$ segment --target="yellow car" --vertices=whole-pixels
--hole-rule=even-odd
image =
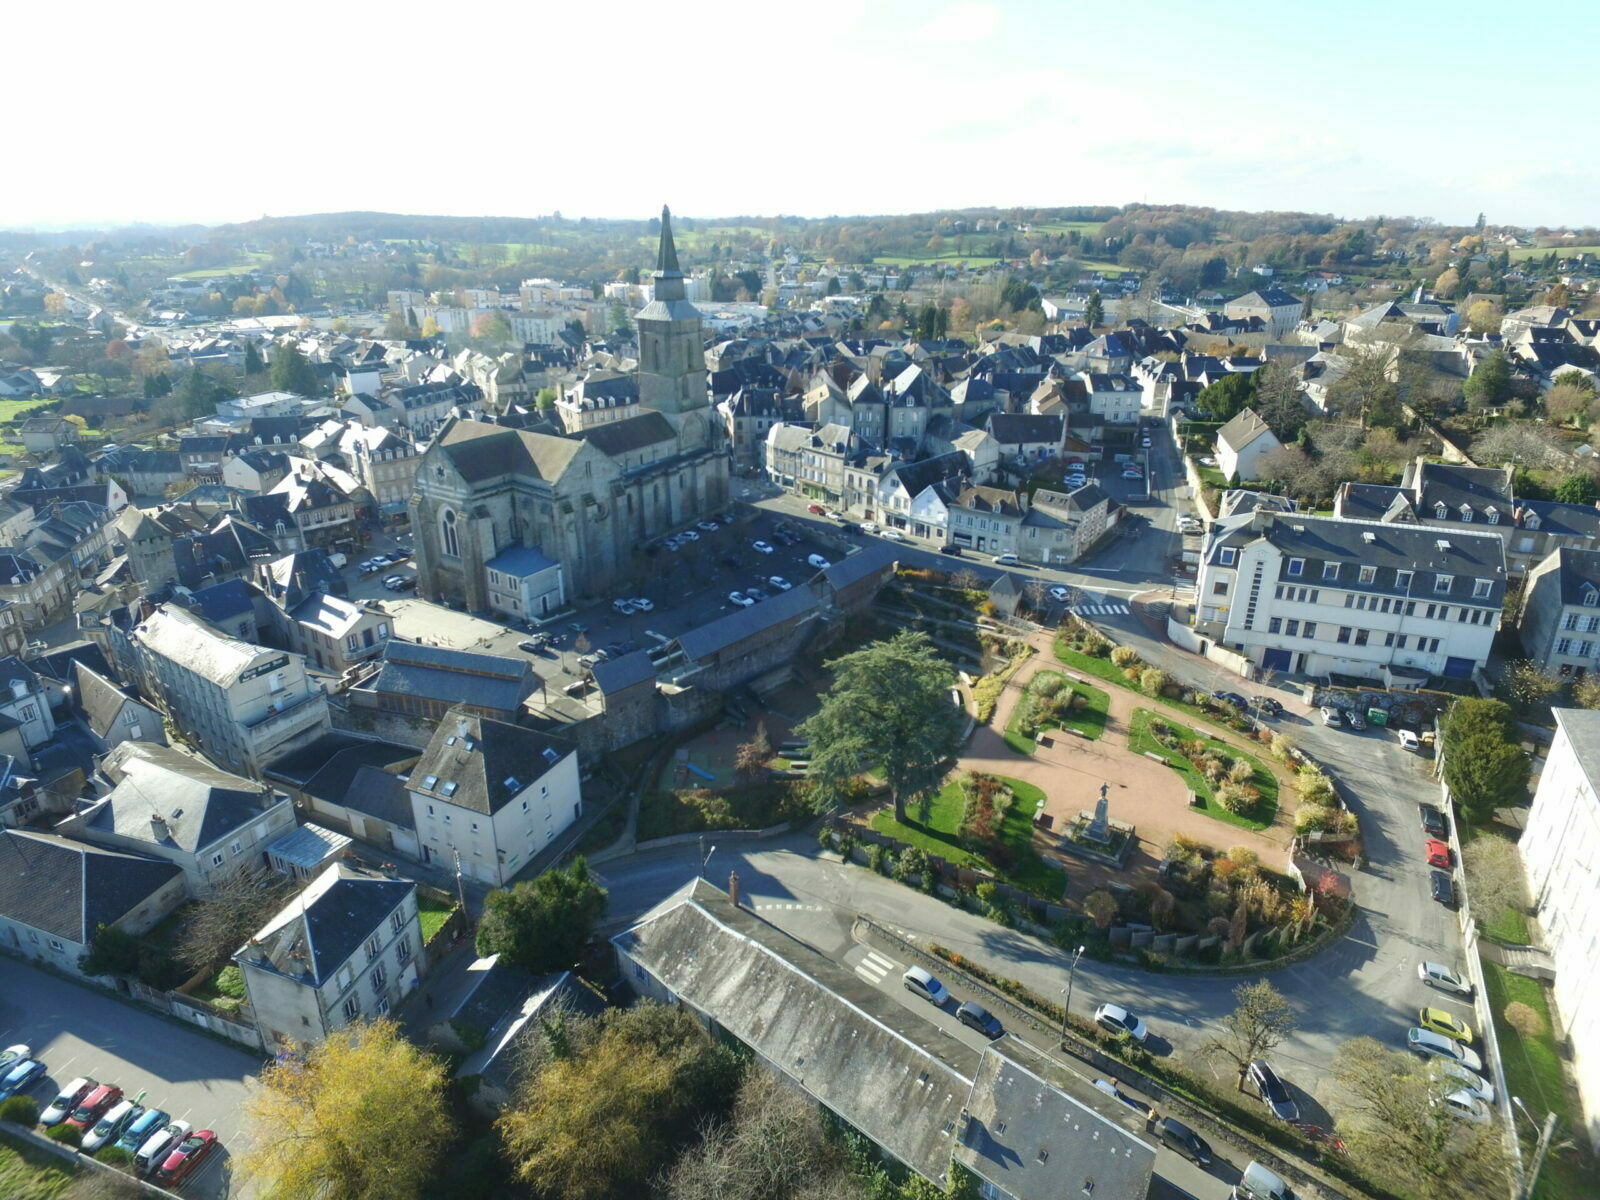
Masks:
[[[1421,1027],[1466,1045],[1472,1044],[1474,1037],[1471,1029],[1467,1024],[1446,1011],[1438,1008],[1421,1008],[1418,1013],[1418,1023]]]

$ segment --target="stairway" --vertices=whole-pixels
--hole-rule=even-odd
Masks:
[[[1547,951],[1539,947],[1528,945],[1506,946],[1480,939],[1479,947],[1482,954],[1502,967],[1528,977],[1549,982],[1555,978],[1555,967]]]

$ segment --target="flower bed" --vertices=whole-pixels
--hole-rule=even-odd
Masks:
[[[1020,753],[1030,754],[1035,751],[1038,733],[1052,729],[1070,729],[1091,740],[1099,738],[1104,730],[1110,699],[1108,693],[1089,684],[1071,681],[1061,672],[1043,669],[1036,672],[1016,706],[1003,736],[1007,745]]]
[[[1256,758],[1223,742],[1179,725],[1145,708],[1135,709],[1130,725],[1129,746],[1133,752],[1158,756],[1181,773],[1208,816],[1248,829],[1261,831],[1271,825],[1278,806],[1277,777]]]

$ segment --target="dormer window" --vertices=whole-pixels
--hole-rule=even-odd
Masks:
[[[1446,519],[1448,511],[1447,505],[1441,501],[1434,504],[1434,511],[1436,519]]]
[[[1237,550],[1233,547],[1225,547],[1221,548],[1219,552],[1221,565],[1228,566],[1234,566],[1237,560]]]
[[[1586,584],[1583,589],[1582,604],[1587,607],[1594,607],[1600,603],[1600,590],[1597,590],[1593,584]]]
[[[1525,523],[1527,528],[1531,530],[1538,530],[1540,526],[1540,518],[1535,513],[1529,513]]]
[[[1337,580],[1339,573],[1339,568],[1340,564],[1336,562],[1325,562],[1323,570],[1322,578],[1327,581]]]
[[[1473,518],[1473,511],[1470,506],[1466,504],[1462,504],[1459,509],[1461,519],[1465,522],[1471,522]]]
[[[1492,525],[1497,525],[1500,520],[1500,515],[1498,509],[1492,507],[1486,510],[1486,522]]]

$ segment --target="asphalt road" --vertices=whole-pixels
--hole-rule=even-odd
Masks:
[[[229,1151],[241,1128],[241,1105],[262,1062],[258,1056],[87,986],[80,986],[9,957],[0,970],[0,1046],[24,1041],[50,1070],[29,1094],[46,1106],[62,1085],[81,1075],[121,1087],[128,1098],[146,1091],[145,1101],[200,1129],[211,1129],[219,1135],[220,1147],[182,1187],[183,1194],[211,1199],[235,1194],[230,1187]]]

